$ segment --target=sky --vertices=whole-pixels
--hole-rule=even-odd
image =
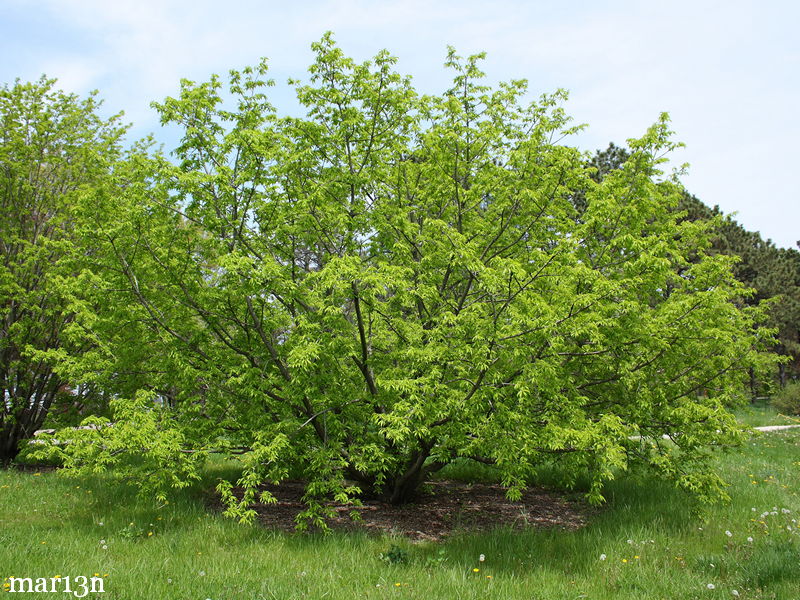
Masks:
[[[109,114],[123,110],[136,138],[151,133],[169,145],[169,133],[162,131],[150,102],[176,94],[181,77],[201,81],[268,57],[272,76],[278,84],[271,101],[281,110],[294,106],[287,78],[303,78],[312,59],[310,45],[330,29],[346,54],[363,61],[385,48],[398,57],[397,70],[412,77],[418,90],[432,94],[446,90],[451,76],[443,67],[448,44],[462,55],[487,52],[483,68],[490,82],[526,78],[533,98],[563,87],[571,94],[565,107],[576,123],[586,123],[589,128],[569,143],[589,152],[642,135],[664,110],[670,113],[675,139],[687,145],[672,156],[674,166],[689,163],[689,173],[682,178],[687,190],[711,206],[717,206],[780,247],[793,247],[800,238],[800,201],[797,184],[797,148],[800,137],[800,43],[796,30],[800,17],[800,3],[795,0],[660,1],[418,0],[251,0],[0,0],[0,83],[33,80],[44,74],[58,79],[58,88],[82,94],[97,88]]]

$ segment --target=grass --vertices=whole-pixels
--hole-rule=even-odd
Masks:
[[[752,403],[737,409],[735,413],[739,421],[750,426],[755,427],[773,425],[785,425],[800,424],[798,418],[785,415],[780,413],[770,405],[768,399],[759,399]]]
[[[758,436],[745,446],[721,457],[721,471],[730,484],[731,504],[715,507],[704,522],[692,516],[687,499],[662,482],[642,476],[619,480],[607,488],[608,505],[594,516],[588,526],[578,531],[497,531],[480,534],[462,533],[441,544],[414,544],[402,539],[355,534],[291,535],[269,532],[258,526],[241,526],[206,509],[199,489],[182,493],[165,506],[137,499],[132,488],[109,487],[104,477],[76,480],[50,473],[0,471],[0,577],[104,576],[105,600],[210,599],[356,598],[577,600],[733,598],[735,589],[741,598],[788,600],[800,597],[800,540],[794,520],[800,518],[800,430],[791,431]],[[208,485],[223,470],[209,473]]]

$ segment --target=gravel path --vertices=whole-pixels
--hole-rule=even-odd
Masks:
[[[766,432],[770,432],[779,431],[800,427],[800,423],[795,425],[780,425],[766,426],[754,427],[753,429],[760,431]]]

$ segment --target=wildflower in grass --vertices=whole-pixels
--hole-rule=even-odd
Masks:
[[[473,568],[473,572],[477,573],[478,572],[481,570],[478,568]]]
[[[735,597],[739,597],[740,594],[739,593],[735,588],[733,591],[732,589],[732,595]]]
[[[714,590],[715,589],[715,585],[712,583],[708,583],[706,587],[710,590]]]
[[[479,562],[484,562],[485,560],[485,556],[484,554],[480,554],[479,557]]]
[[[731,537],[733,536],[731,535],[733,535],[731,531],[727,530],[725,532],[726,536]]]
[[[201,571],[203,570],[199,571],[199,576],[204,577],[206,575],[205,571]]]
[[[599,560],[604,561],[605,561],[607,557],[604,553],[600,555]]]
[[[107,545],[103,545],[102,548],[103,550],[107,550],[108,548],[108,546]]]
[[[626,563],[629,561],[626,559],[622,559],[621,563],[622,561],[622,563]]]

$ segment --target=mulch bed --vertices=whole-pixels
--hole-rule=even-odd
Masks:
[[[34,473],[39,472],[51,472],[56,470],[60,468],[59,466],[43,464],[12,463],[11,463],[10,467],[21,472],[30,472]]]
[[[457,531],[483,531],[501,527],[525,528],[538,527],[576,529],[586,524],[591,509],[584,503],[568,500],[544,489],[530,489],[524,492],[520,501],[513,502],[507,499],[505,487],[494,484],[467,483],[452,481],[436,481],[429,484],[430,493],[421,495],[413,503],[397,506],[374,499],[362,500],[364,506],[359,508],[361,520],[355,523],[350,517],[353,506],[330,503],[336,515],[328,524],[336,530],[365,530],[369,532],[401,535],[417,541],[437,541]],[[295,516],[305,508],[302,502],[303,482],[289,481],[281,484],[263,486],[277,498],[277,504],[256,504],[254,508],[261,523],[267,528],[282,531],[295,531]],[[216,498],[212,503],[216,509],[221,509],[220,500]],[[234,488],[234,493],[241,498],[241,489]]]

